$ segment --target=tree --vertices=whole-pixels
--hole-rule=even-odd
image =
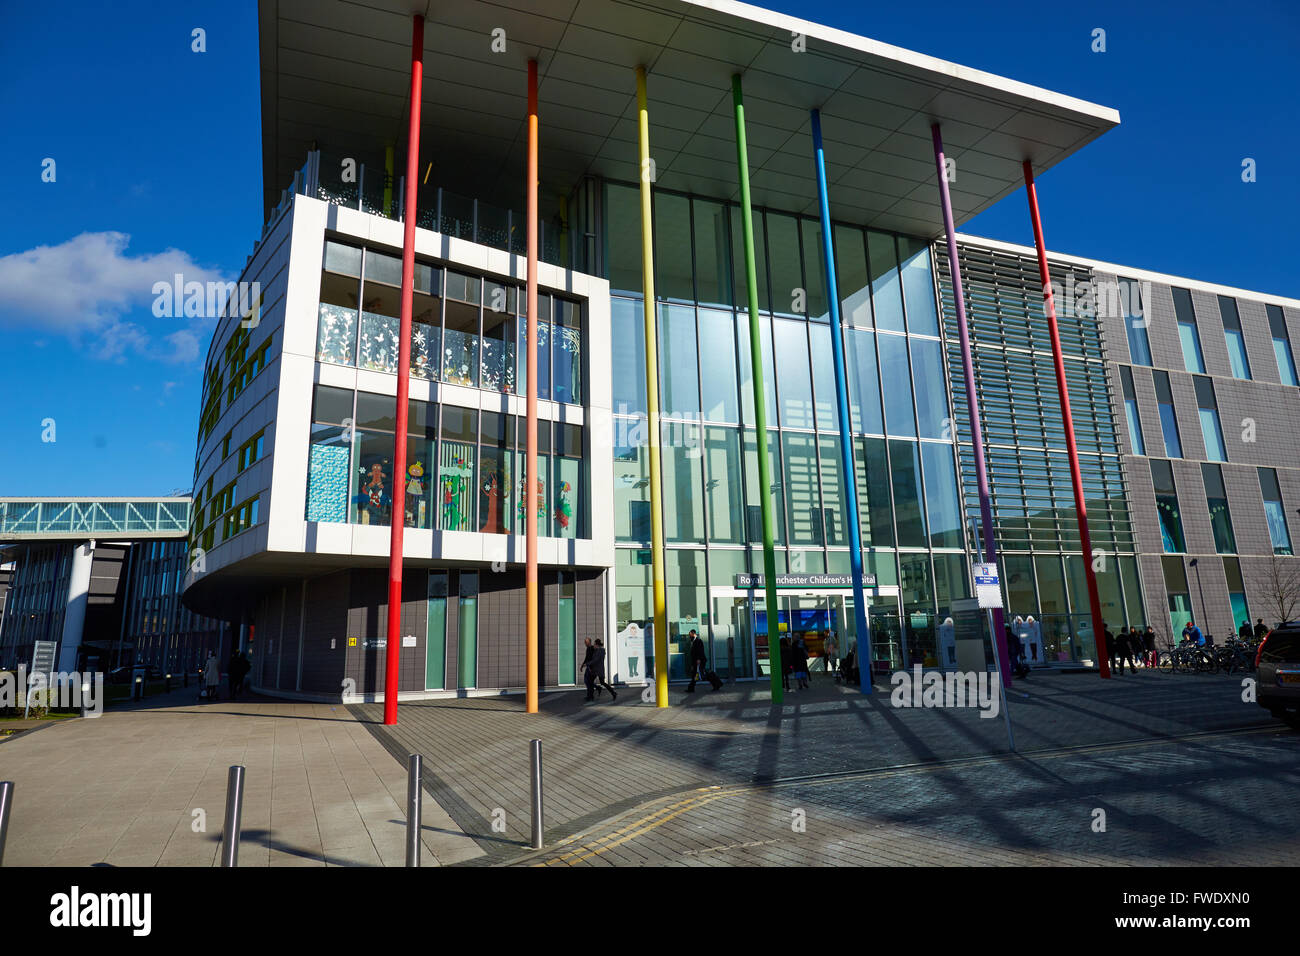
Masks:
[[[1267,616],[1273,618],[1276,624],[1294,620],[1300,612],[1300,560],[1273,555],[1254,577],[1254,589],[1261,598]]]

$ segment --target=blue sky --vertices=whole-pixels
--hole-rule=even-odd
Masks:
[[[0,379],[5,395],[0,423],[0,495],[161,494],[191,481],[202,364],[210,323],[152,316],[152,282],[183,268],[187,278],[236,277],[262,225],[256,2],[157,3],[126,1],[109,4],[12,5],[0,36],[0,115],[6,116],[6,145],[0,153],[6,208],[0,220]],[[1300,130],[1294,76],[1300,57],[1300,4],[1279,0],[1234,4],[1204,2],[1051,4],[1036,0],[934,0],[927,4],[768,0],[774,9],[1116,108],[1123,124],[1038,181],[1050,249],[1300,298],[1290,227],[1300,207]],[[964,226],[964,231],[1010,241],[1032,242],[1022,191]],[[1257,161],[1257,182],[1242,183],[1240,165],[1247,156]],[[206,53],[191,52],[191,29],[206,30]],[[1106,53],[1092,53],[1092,30],[1106,30]],[[41,181],[45,158],[55,159],[55,182]],[[42,441],[46,419],[54,419],[54,442]]]

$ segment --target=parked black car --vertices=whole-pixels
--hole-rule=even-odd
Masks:
[[[1257,679],[1257,701],[1275,717],[1294,727],[1300,728],[1300,622],[1288,622],[1269,632],[1260,645],[1256,657]]]

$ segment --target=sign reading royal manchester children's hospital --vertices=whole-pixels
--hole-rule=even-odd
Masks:
[[[776,588],[849,588],[853,586],[852,574],[826,573],[793,573],[776,575]],[[741,589],[760,589],[765,587],[765,576],[761,574],[737,573],[735,577],[735,587]],[[876,575],[863,573],[862,582],[864,586],[873,587],[877,584]]]

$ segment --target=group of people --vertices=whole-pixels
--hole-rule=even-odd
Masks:
[[[1156,637],[1153,627],[1147,626],[1144,632],[1135,627],[1131,629],[1125,624],[1117,636],[1107,627],[1103,628],[1104,650],[1111,672],[1121,675],[1126,664],[1131,673],[1136,673],[1139,661],[1144,667],[1154,668],[1157,664]]]
[[[243,651],[234,649],[227,663],[227,671],[230,699],[234,701],[243,689],[244,682],[251,669],[251,664]],[[202,669],[202,689],[201,698],[211,701],[217,698],[221,675],[219,663],[215,651],[210,651]]]

